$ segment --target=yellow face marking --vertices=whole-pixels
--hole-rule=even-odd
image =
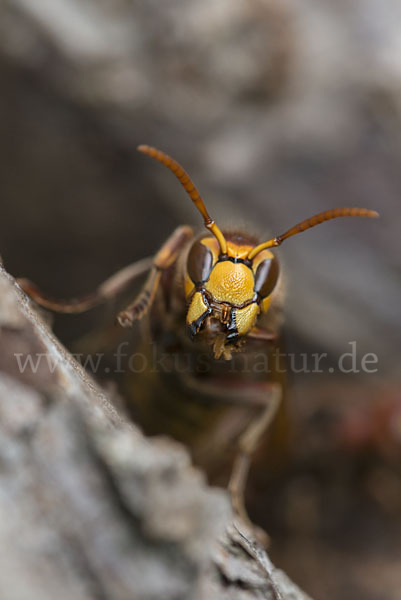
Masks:
[[[238,245],[232,242],[228,242],[227,253],[230,257],[237,258],[245,259],[252,248],[252,246],[246,245]]]
[[[190,324],[194,322],[202,316],[208,308],[204,302],[201,292],[196,292],[193,297],[190,306],[188,310],[186,319],[188,324]]]
[[[261,304],[262,310],[263,312],[267,312],[267,311],[270,306],[272,298],[271,295],[270,295],[263,299],[263,300]]]
[[[194,288],[194,284],[188,274],[189,273],[185,273],[185,279],[184,283],[185,293],[186,298],[188,298],[192,292]]]
[[[243,308],[235,310],[235,319],[237,330],[239,335],[243,335],[247,333],[251,328],[254,324],[259,313],[260,309],[256,303],[253,303]]]
[[[247,245],[239,245],[227,240],[227,252],[228,256],[235,258],[240,258],[245,259],[247,256],[250,250],[252,250],[253,246]],[[213,265],[217,262],[220,252],[220,248],[215,238],[206,237],[201,240],[201,243],[210,249],[212,253],[213,257]],[[260,257],[258,255],[255,261],[256,265],[266,258],[272,257],[272,253],[267,250],[261,253]]]
[[[251,269],[242,263],[234,263],[230,261],[223,261],[217,263],[212,270],[208,281],[205,285],[205,288],[213,297],[217,301],[229,303],[235,305],[241,305],[251,300],[254,295],[254,279]]]
[[[217,261],[220,253],[220,247],[215,238],[206,237],[201,240],[201,243],[205,246],[212,252],[213,259],[213,263],[214,265]]]
[[[252,262],[252,269],[255,274],[256,274],[257,267],[258,267],[260,263],[267,259],[271,259],[274,257],[273,253],[268,250],[264,250],[259,253]]]

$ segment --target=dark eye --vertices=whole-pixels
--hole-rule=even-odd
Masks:
[[[196,284],[206,281],[209,277],[212,268],[213,258],[211,251],[199,240],[194,242],[188,255],[187,264],[187,271],[192,281]]]
[[[255,283],[254,290],[263,298],[264,298],[270,295],[277,283],[279,272],[278,260],[274,257],[263,261],[258,266],[255,275]]]

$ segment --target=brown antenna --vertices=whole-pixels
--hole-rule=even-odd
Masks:
[[[180,164],[171,157],[163,152],[153,147],[146,145],[140,145],[137,149],[141,152],[159,161],[172,171],[186,191],[201,214],[204,220],[205,227],[213,233],[219,244],[222,254],[227,254],[227,243],[221,231],[215,222],[210,217],[206,208],[203,200],[187,172],[184,169]]]
[[[309,229],[329,220],[342,217],[367,217],[374,218],[379,217],[379,214],[375,211],[363,208],[357,208],[336,208],[319,213],[301,222],[294,226],[284,233],[253,248],[249,253],[247,258],[251,260],[260,252],[265,249],[278,246],[286,239]]]

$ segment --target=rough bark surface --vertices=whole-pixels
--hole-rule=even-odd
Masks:
[[[9,275],[0,268],[0,595],[3,600],[90,599],[164,599],[250,600],[255,599],[307,600],[306,596],[280,571],[274,568],[265,552],[243,535],[235,524],[226,494],[223,490],[208,488],[201,473],[194,469],[184,448],[167,439],[150,440],[115,410],[107,396],[54,337],[43,320]],[[28,355],[35,360],[39,355],[43,357],[36,372],[23,366]]]

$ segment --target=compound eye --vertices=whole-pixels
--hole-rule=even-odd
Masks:
[[[212,270],[213,258],[211,251],[206,246],[202,244],[200,240],[196,240],[192,246],[189,252],[187,260],[187,272],[192,281],[196,284],[205,282],[209,277],[211,270]]]
[[[277,283],[279,272],[279,267],[277,257],[272,257],[261,262],[258,266],[255,275],[255,283],[254,290],[263,298],[265,298],[271,294]]]

